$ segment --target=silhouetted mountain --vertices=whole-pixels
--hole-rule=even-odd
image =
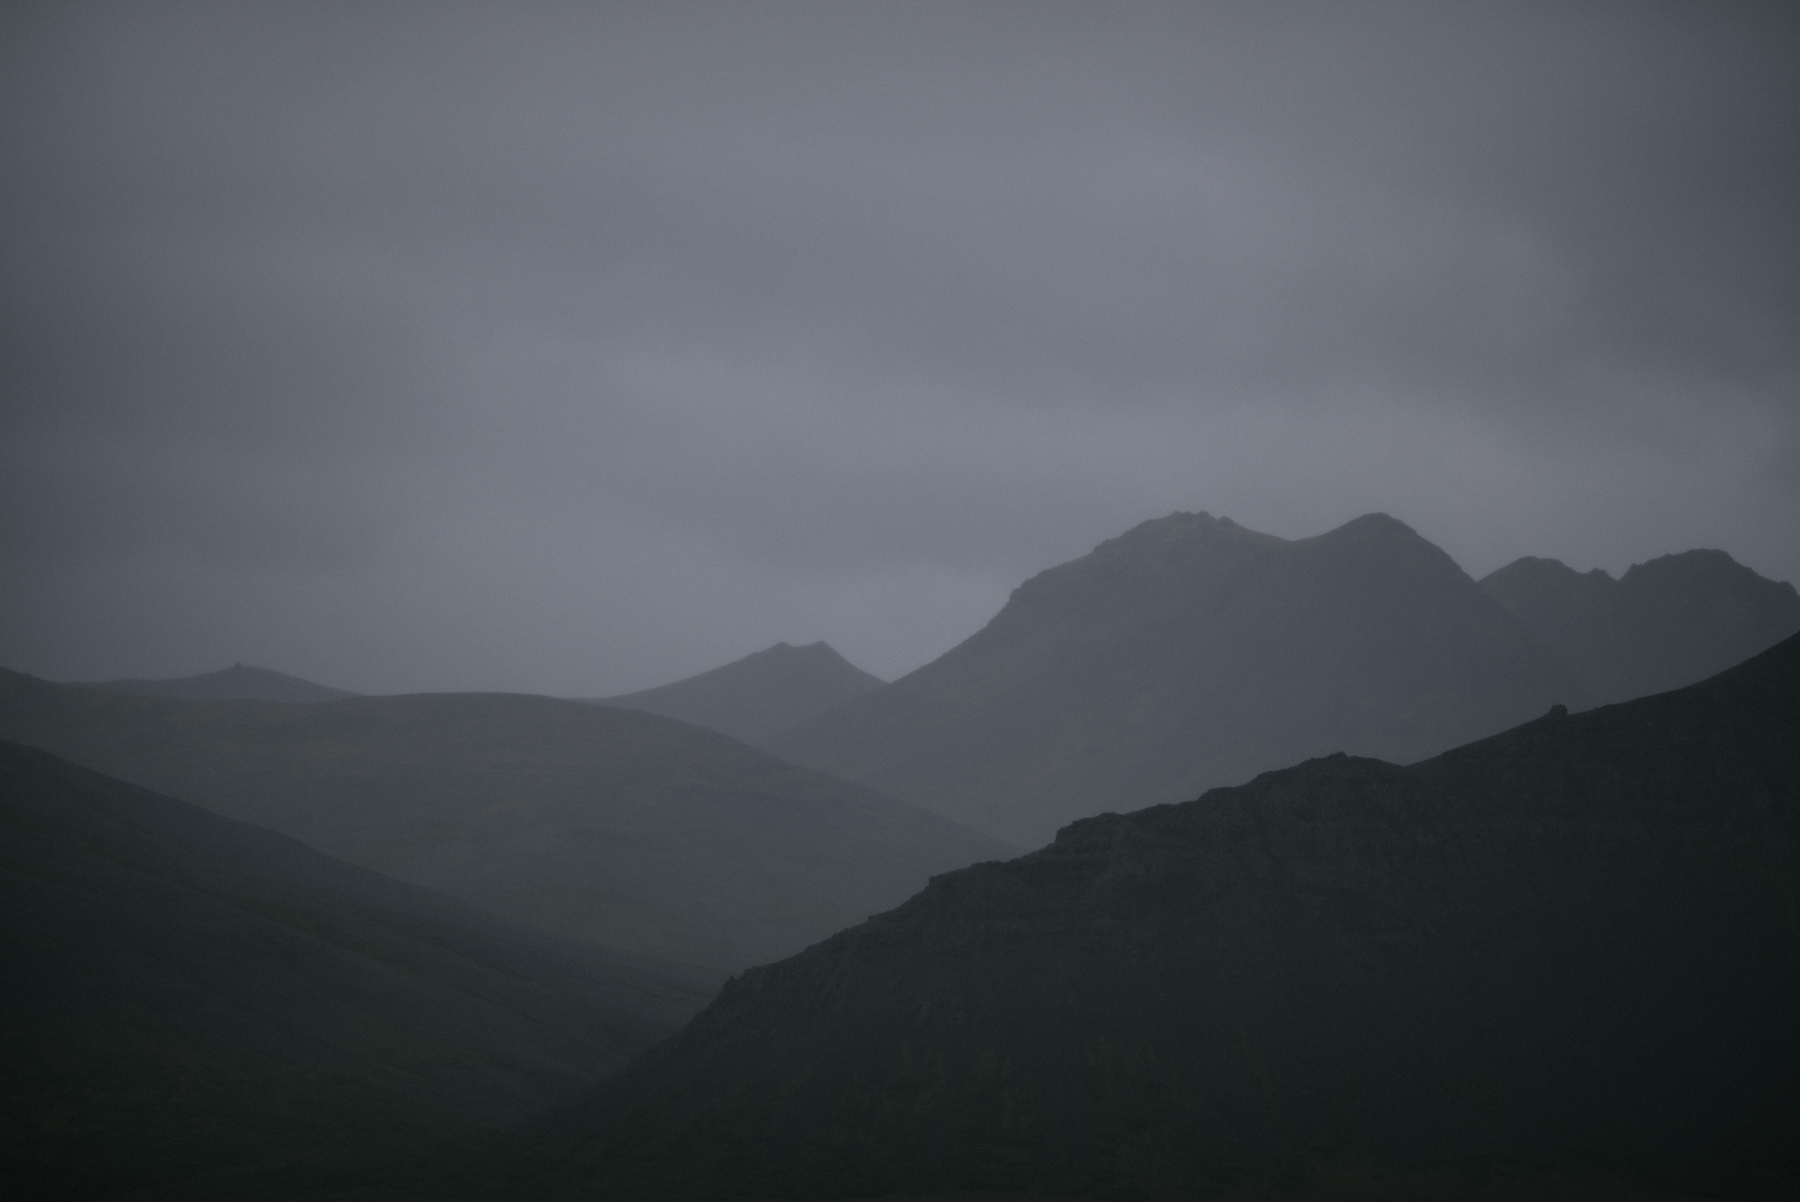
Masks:
[[[664,686],[604,699],[595,702],[659,714],[711,729],[754,743],[831,707],[880,687],[884,682],[849,663],[826,643],[822,641],[798,648],[784,642],[721,667]]]
[[[127,679],[99,682],[76,682],[82,687],[185,700],[255,700],[291,703],[313,703],[352,697],[353,693],[325,686],[268,669],[237,664],[229,668],[187,677],[157,680]]]
[[[388,1149],[394,1142],[509,1121],[575,1094],[686,1020],[713,994],[722,975],[563,940],[321,855],[299,842],[94,773],[35,749],[0,742],[0,957],[7,968],[0,1008],[5,1083],[4,1177],[14,1198],[94,1196],[291,1159]]]
[[[529,1141],[548,1197],[555,1178],[575,1196],[806,1199],[965,1188],[1088,1192],[1107,1197],[1191,1197],[1231,1181],[1348,1181],[1340,1197],[1413,1196],[1383,1174],[1472,1171],[1508,1197],[1508,1179],[1615,1171],[1737,1197],[1763,1174],[1800,1171],[1800,789],[1800,637],[1702,685],[1572,716],[1562,711],[1408,768],[1337,754],[1180,804],[1077,821],[1038,853],[940,876],[911,901],[783,962],[742,973],[690,1024],[569,1110],[546,1118]]]
[[[778,958],[912,894],[931,874],[1014,850],[934,815],[814,771],[798,768],[711,731],[640,712],[525,695],[451,694],[357,698],[304,706],[250,701],[174,701],[64,686],[0,671],[0,736],[41,746],[89,767],[300,838],[328,854],[555,929],[613,946],[689,962],[731,967]]]
[[[1767,580],[1718,550],[1693,550],[1631,566],[1618,581],[1600,569],[1580,574],[1553,559],[1524,557],[1483,578],[1481,585],[1560,653],[1584,676],[1596,701],[1615,701],[1681,687],[1729,667],[1800,631],[1800,596],[1791,584]]]
[[[1365,516],[1322,536],[1289,542],[1202,514],[1177,514],[1141,525],[1083,557],[1027,580],[986,627],[932,664],[767,741],[777,753],[863,783],[1025,846],[1041,845],[1059,825],[1085,814],[1179,799],[1301,758],[1341,750],[1407,761],[1501,729],[1557,703],[1580,704],[1579,686],[1564,663],[1440,550],[1384,514]]]

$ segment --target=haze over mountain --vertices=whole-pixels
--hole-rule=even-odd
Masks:
[[[351,697],[355,694],[264,668],[236,664],[229,668],[186,677],[159,680],[131,679],[75,683],[81,686],[142,695],[191,700],[257,700],[290,703],[312,703]]]
[[[574,1095],[680,1024],[710,998],[723,975],[565,940],[322,855],[294,840],[89,771],[32,748],[0,742],[0,950],[8,975],[0,997],[0,1042],[5,1066],[3,1173],[15,1197],[98,1197],[184,1178],[333,1153],[392,1151],[395,1142],[510,1121]]]
[[[757,742],[836,705],[881,687],[883,680],[853,666],[823,640],[799,648],[783,642],[710,671],[663,686],[595,701],[599,703],[655,713],[716,730],[747,742]]]
[[[1790,583],[1767,580],[1720,550],[1693,550],[1633,565],[1617,580],[1599,568],[1582,574],[1553,559],[1523,557],[1483,578],[1480,584],[1579,670],[1596,702],[1616,701],[1684,686],[1736,664],[1800,630],[1800,595]]]
[[[1075,822],[1038,853],[940,876],[911,901],[781,963],[744,972],[689,1026],[536,1130],[530,1146],[545,1174],[575,1196],[832,1198],[964,1188],[1174,1199],[1238,1181],[1324,1186],[1310,1197],[1406,1197],[1406,1172],[1474,1174],[1425,1197],[1538,1197],[1562,1175],[1626,1174],[1606,1197],[1644,1197],[1657,1183],[1710,1196],[1772,1196],[1800,1175],[1800,1027],[1800,898],[1800,638],[1699,685],[1573,716],[1561,711],[1410,767],[1334,754],[1177,804]]]
[[[618,947],[695,963],[732,967],[778,958],[912,894],[934,873],[1008,853],[1005,844],[856,785],[785,763],[725,736],[656,715],[528,695],[452,694],[357,698],[311,705],[178,701],[73,688],[0,671],[0,736],[29,742],[91,767],[296,837],[331,855],[555,929]]]
[[[1580,704],[1583,686],[1562,660],[1440,550],[1391,517],[1371,514],[1318,537],[1288,540],[1247,530],[1226,518],[1180,513],[1141,524],[1083,557],[1040,573],[1020,586],[989,625],[929,665],[766,741],[778,754],[864,783],[1024,846],[1039,845],[1074,817],[1183,798],[1298,759],[1340,750],[1407,761],[1504,728],[1557,703]]]

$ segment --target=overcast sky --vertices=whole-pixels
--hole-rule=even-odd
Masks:
[[[1800,47],[1792,6],[1769,4],[998,3],[274,4],[9,4],[0,37],[0,208],[5,352],[0,407],[0,664],[57,679],[183,675],[243,660],[358,690],[506,689],[592,696],[660,684],[781,641],[825,640],[887,678],[915,668],[981,627],[1019,581],[1147,518],[1200,509],[1287,537],[1313,535],[1372,509],[1401,517],[1478,576],[1524,553],[1612,571],[1668,551],[1720,546],[1765,575],[1800,581]]]

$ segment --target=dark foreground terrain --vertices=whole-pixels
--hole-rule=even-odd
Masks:
[[[295,841],[99,775],[33,749],[0,742],[0,958],[7,976],[0,994],[0,1062],[4,1062],[0,1171],[10,1197],[111,1198],[158,1185],[185,1190],[255,1169],[347,1155],[384,1156],[420,1140],[477,1135],[575,1096],[684,1022],[712,996],[722,975],[560,939],[318,854]]]
[[[693,1022],[578,1104],[527,1129],[521,1162],[570,1196],[817,1199],[956,1189],[1174,1198],[1271,1183],[1324,1196],[1393,1196],[1401,1180],[1443,1190],[1576,1190],[1573,1196],[1764,1195],[1793,1184],[1800,1154],[1800,748],[1800,639],[1791,639],[1733,670],[1679,691],[1572,716],[1559,712],[1408,768],[1340,755],[1317,759],[1187,803],[1076,822],[1040,853],[943,875],[911,901],[781,963],[743,973]]]
[[[1011,1199],[1578,1199],[1791,1197],[1800,1177],[1800,737],[1800,638],[1792,638],[1726,673],[1681,690],[1571,716],[1562,710],[1407,768],[1342,754],[1319,758],[1186,803],[1076,821],[1038,853],[943,874],[910,901],[779,963],[742,972],[689,1024],[583,1094],[494,1137],[469,1118],[353,1120],[350,1127],[386,1134],[303,1160],[258,1165],[142,1198],[381,1199]],[[14,1109],[105,1128],[112,1087],[69,1106]],[[340,1122],[363,1109],[298,1101],[286,1113],[291,1124]],[[221,1148],[239,1148],[236,1119],[215,1124]]]

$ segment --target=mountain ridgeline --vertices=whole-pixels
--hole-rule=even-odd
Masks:
[[[186,677],[163,679],[122,679],[100,682],[79,682],[80,687],[183,700],[255,700],[286,703],[307,704],[352,697],[356,694],[265,668],[237,664],[225,669]]]
[[[781,643],[718,668],[667,685],[614,697],[596,699],[595,703],[651,712],[718,731],[752,744],[830,708],[881,687],[884,682],[851,664],[822,640],[800,648]]]
[[[1576,709],[1694,682],[1800,630],[1800,602],[1791,586],[1762,579],[1719,552],[1693,552],[1634,567],[1622,581],[1576,574],[1551,560],[1523,560],[1477,583],[1439,549],[1390,516],[1370,514],[1318,537],[1289,540],[1249,531],[1226,518],[1180,513],[1146,523],[1022,584],[986,628],[918,671],[763,741],[780,755],[863,783],[1026,847],[1041,845],[1064,823],[1106,809],[1125,810],[1191,796],[1297,760],[1339,751],[1405,762],[1496,732],[1559,703]]]
[[[412,1140],[468,1134],[572,1097],[678,1026],[710,999],[723,975],[557,938],[322,855],[290,839],[88,771],[36,749],[0,742],[0,948],[8,973],[0,999],[0,1044],[6,1069],[4,1175],[16,1197],[93,1198],[325,1155],[383,1155]]]
[[[1481,584],[1577,669],[1595,703],[1617,701],[1684,686],[1750,657],[1800,629],[1800,596],[1791,584],[1765,579],[1719,550],[1693,550],[1634,565],[1616,580],[1601,569],[1581,574],[1553,559],[1524,557],[1482,579]]]
[[[1142,524],[1089,554],[1027,580],[985,628],[928,666],[768,741],[777,754],[868,784],[1024,846],[1042,845],[1063,823],[1097,812],[1181,799],[1307,757],[1341,750],[1399,760],[1414,759],[1506,727],[1580,695],[1583,687],[1566,663],[1440,550],[1391,517],[1370,515],[1316,538],[1284,541],[1205,514],[1178,514]]]
[[[1476,1174],[1437,1196],[1550,1196],[1531,1183],[1617,1174],[1622,1198],[1652,1187],[1740,1197],[1800,1173],[1800,891],[1800,638],[1700,685],[1572,716],[1562,710],[1407,768],[1343,754],[1320,758],[1182,803],[1077,821],[1038,853],[942,875],[913,900],[783,962],[743,973],[685,1029],[603,1084],[589,1100],[535,1126],[526,1142],[542,1196],[824,1199],[965,1189],[1176,1199],[1251,1181],[1321,1188],[1307,1197],[1383,1197],[1391,1174]]]
[[[448,694],[354,698],[304,705],[248,701],[179,701],[61,685],[0,671],[0,736],[48,750],[90,768],[292,836],[330,855],[565,934],[679,961],[729,968],[779,958],[911,895],[933,874],[1014,851],[1003,843],[856,785],[782,762],[723,735],[652,714],[526,695]]]

